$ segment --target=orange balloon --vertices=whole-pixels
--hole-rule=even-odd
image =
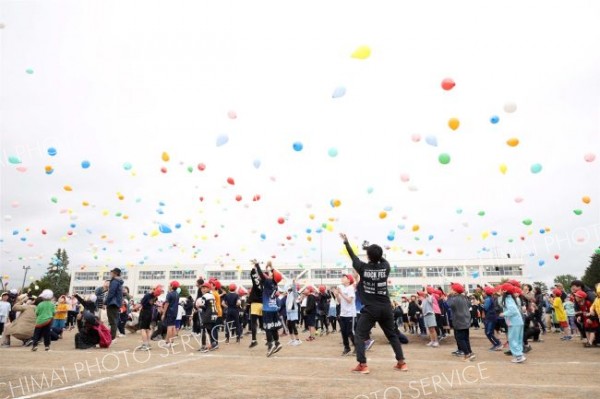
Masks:
[[[507,140],[506,144],[512,147],[516,147],[519,143],[519,139],[517,138],[511,138]]]

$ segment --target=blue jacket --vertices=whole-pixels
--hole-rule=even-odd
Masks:
[[[110,306],[112,305],[116,306],[120,308],[123,303],[123,280],[119,278],[111,278],[108,292],[106,293],[105,302],[106,306]]]

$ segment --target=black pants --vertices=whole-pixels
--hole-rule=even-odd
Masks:
[[[117,336],[118,325],[120,320],[120,310],[118,306],[114,305],[111,305],[107,307],[107,315],[110,327],[112,340],[114,340]]]
[[[52,319],[49,323],[41,327],[35,327],[34,331],[33,340],[33,347],[37,346],[39,341],[43,338],[44,344],[45,347],[49,347],[51,340],[51,331]]]
[[[353,331],[355,317],[340,317],[339,321],[340,325],[340,328],[342,336],[343,344],[345,350],[350,350],[350,342],[354,343],[354,339],[355,339]]]
[[[454,332],[458,348],[461,351],[466,355],[470,355],[472,352],[470,344],[469,335],[469,329],[461,329],[459,330],[455,329]]]
[[[403,361],[404,359],[401,345],[395,328],[392,310],[390,306],[364,306],[361,310],[361,315],[356,327],[355,338],[355,343],[357,359],[358,363],[366,363],[365,348],[365,341],[374,325],[378,323],[392,347],[395,353],[395,357],[397,361]]]
[[[298,321],[296,320],[288,320],[287,322],[288,330],[290,335],[298,335],[297,324]]]

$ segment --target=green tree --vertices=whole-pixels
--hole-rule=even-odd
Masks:
[[[66,250],[59,248],[50,261],[46,274],[36,284],[40,287],[40,291],[46,288],[50,289],[54,292],[55,298],[68,293],[71,277],[68,271],[69,259]]]
[[[595,250],[595,254],[591,257],[589,266],[586,270],[582,280],[584,284],[590,287],[595,287],[596,284],[600,283],[600,248]]]
[[[560,275],[556,276],[553,280],[555,284],[558,283],[562,284],[564,288],[568,291],[570,287],[571,282],[578,279],[579,278],[575,276],[570,274],[563,274],[565,275]]]
[[[544,293],[548,292],[548,287],[546,283],[542,281],[534,281],[532,285],[535,287],[540,287],[540,288],[543,294]]]

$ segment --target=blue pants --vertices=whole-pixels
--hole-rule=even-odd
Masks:
[[[523,331],[524,333],[523,325],[518,325],[516,326],[508,326],[508,337],[510,350],[513,356],[523,356]]]
[[[489,341],[495,346],[497,346],[501,344],[499,340],[495,337],[494,333],[496,324],[496,320],[486,320],[484,321],[485,327],[485,334]]]

